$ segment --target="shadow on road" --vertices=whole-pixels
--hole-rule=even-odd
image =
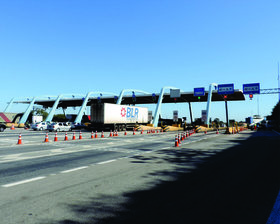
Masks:
[[[212,223],[231,224],[266,223],[279,191],[280,181],[280,146],[279,136],[269,137],[260,135],[257,137],[251,137],[245,141],[236,141],[236,145],[218,153],[209,152],[188,147],[177,150],[163,150],[158,152],[158,162],[170,162],[177,166],[176,170],[151,173],[147,175],[173,177],[171,181],[163,180],[158,182],[151,189],[125,193],[123,197],[127,199],[125,203],[114,205],[107,203],[115,200],[105,195],[97,199],[91,198],[88,203],[70,206],[75,215],[88,217],[86,224],[93,223],[105,224],[110,223],[173,223],[184,223],[197,224]],[[136,156],[132,162],[137,163],[151,163],[149,156]],[[62,220],[59,224],[78,224],[73,220]],[[105,215],[100,217],[94,215],[100,213]],[[100,202],[101,198],[105,203]]]

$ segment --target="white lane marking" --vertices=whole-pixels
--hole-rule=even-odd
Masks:
[[[40,176],[42,177],[38,177],[24,180],[8,184],[2,185],[2,187],[12,187],[18,185],[27,183],[39,180],[46,178],[46,176]]]
[[[77,171],[83,169],[88,168],[88,166],[84,166],[76,168],[75,168],[63,171],[59,172],[62,173],[67,173]]]
[[[116,161],[116,159],[112,159],[114,160],[109,160],[97,163],[99,165],[109,163]]]
[[[165,148],[161,148],[164,149],[170,149],[172,147],[163,147]]]
[[[276,132],[278,131],[272,130],[274,132],[279,135],[280,135],[280,133]]]

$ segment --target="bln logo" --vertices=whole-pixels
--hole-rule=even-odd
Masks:
[[[122,107],[121,111],[121,115],[122,117],[131,118],[138,118],[139,110],[138,108],[128,107],[127,108],[123,107]]]

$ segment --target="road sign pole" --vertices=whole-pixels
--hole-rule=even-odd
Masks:
[[[226,122],[227,128],[229,128],[229,124],[228,113],[228,109],[227,100],[225,100],[225,104],[226,114]]]
[[[192,112],[191,103],[189,102],[188,101],[189,105],[189,109],[191,122],[191,125],[193,125],[193,121]]]

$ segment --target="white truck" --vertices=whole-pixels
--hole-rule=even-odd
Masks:
[[[91,107],[91,129],[95,129],[106,130],[104,129],[123,131],[123,130],[132,129],[135,125],[148,124],[148,108],[142,107],[123,105],[105,103],[103,104],[93,104]]]

